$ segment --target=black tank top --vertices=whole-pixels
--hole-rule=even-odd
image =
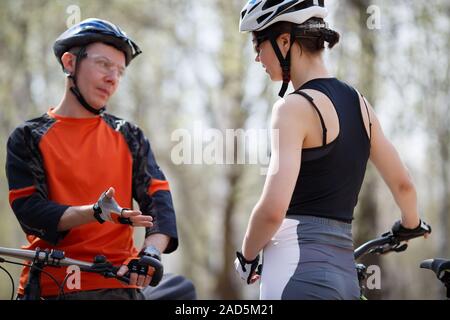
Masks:
[[[320,118],[323,132],[323,145],[315,148],[303,149],[301,167],[288,210],[286,215],[310,215],[334,219],[351,223],[353,216],[353,212],[356,205],[363,180],[370,151],[370,138],[365,128],[360,106],[359,95],[355,89],[335,78],[322,78],[312,80],[306,83],[299,89],[291,94],[299,94],[305,97],[315,109]],[[325,94],[331,101],[337,113],[340,128],[337,138],[326,145],[326,127],[322,117],[312,98],[300,90],[313,89]]]

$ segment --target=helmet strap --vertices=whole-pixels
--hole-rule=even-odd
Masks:
[[[278,95],[283,98],[288,88],[289,83],[291,79],[290,72],[291,49],[294,41],[295,37],[291,30],[290,37],[290,46],[285,58],[283,56],[279,47],[276,41],[277,37],[274,35],[270,36],[270,40],[275,53],[277,56],[281,66],[282,70],[283,83]]]
[[[75,71],[73,75],[72,74],[68,76],[72,81],[74,85],[72,86],[71,86],[70,90],[72,93],[77,99],[80,104],[88,111],[96,115],[98,115],[102,114],[105,110],[105,106],[99,109],[97,109],[91,106],[85,99],[82,95],[78,87],[77,82],[77,75],[80,64],[82,59],[83,59],[87,56],[86,51],[86,47],[82,47],[77,54],[76,64],[75,69]]]
[[[89,105],[82,95],[78,88],[79,87],[74,86],[70,88],[70,90],[74,95],[77,99],[80,104],[87,110],[92,113],[96,115],[100,115],[101,114],[105,111],[105,107],[99,108],[101,109],[96,109]]]

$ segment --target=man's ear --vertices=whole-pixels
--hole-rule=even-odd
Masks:
[[[63,67],[65,73],[71,75],[69,74],[73,74],[75,70],[76,60],[76,56],[69,52],[66,52],[62,55],[61,60]]]

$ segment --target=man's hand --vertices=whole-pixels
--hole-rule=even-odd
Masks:
[[[120,207],[114,198],[115,190],[111,186],[106,192],[101,195],[97,203],[93,205],[94,214],[95,218],[101,223],[107,221],[115,223],[128,224],[132,225],[134,227],[153,227],[152,217],[147,215],[143,215],[141,211],[122,208]]]
[[[152,279],[152,276],[155,270],[151,267],[147,267],[145,268],[138,265],[139,257],[131,257],[125,260],[123,264],[117,272],[117,276],[121,277],[125,275],[130,270],[129,283],[131,285],[136,285],[142,288],[147,287],[150,283]]]
[[[161,253],[155,246],[151,245],[143,248],[139,254],[139,257],[131,257],[126,260],[121,267],[117,273],[118,276],[123,276],[130,270],[130,285],[136,285],[140,287],[145,287],[149,285],[156,286],[161,279],[163,272],[163,268],[161,264],[160,266],[161,270],[155,275],[154,283],[151,284],[151,282],[155,273],[156,269],[147,265],[143,265],[140,259],[144,259],[149,258],[161,261]]]

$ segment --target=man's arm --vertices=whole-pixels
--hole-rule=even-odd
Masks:
[[[153,233],[155,234],[151,234],[147,237],[146,238],[144,242],[144,247],[153,246],[157,248],[160,252],[164,252],[169,244],[170,240],[170,237],[164,234],[158,233]]]
[[[169,253],[174,251],[178,246],[178,237],[177,233],[175,213],[169,186],[167,180],[157,164],[149,142],[140,129],[131,125],[129,128],[124,130],[124,135],[129,145],[133,155],[133,197],[138,203],[143,215],[149,215],[153,217],[153,226],[146,228],[145,238],[143,248],[153,246],[161,253]],[[152,277],[149,275],[145,276],[134,273],[130,273],[130,284],[136,284],[144,288],[150,284]],[[128,265],[122,265],[117,274],[120,276],[128,272]]]
[[[36,236],[54,245],[65,236],[66,232],[62,232],[58,231],[58,224],[62,215],[70,207],[53,202],[48,199],[43,162],[36,143],[31,135],[31,129],[25,126],[21,126],[14,130],[8,139],[7,148],[6,171],[9,187],[9,202],[23,230],[27,234]]]
[[[84,206],[77,206],[69,207],[60,218],[57,229],[60,232],[69,230],[78,226],[97,221],[94,217],[93,205],[86,205]]]
[[[133,168],[133,195],[139,205],[140,209],[144,215],[151,215],[153,218],[153,226],[146,229],[146,242],[154,242],[161,247],[163,253],[169,253],[175,251],[178,245],[178,239],[175,213],[171,194],[168,182],[163,173],[157,164],[149,142],[140,129],[135,127],[135,138],[138,141],[139,149],[135,152]],[[168,239],[168,243],[160,240],[162,239]]]
[[[97,220],[94,216],[94,211],[92,203],[91,205],[69,207],[64,213],[61,217],[58,226],[58,231],[66,231],[78,226],[89,223],[93,222],[97,222]],[[143,215],[139,210],[127,210],[122,211],[121,216],[123,218],[129,218],[131,222],[133,227],[152,227],[152,217]],[[106,197],[110,198],[114,197],[115,190],[111,186],[106,193]]]

